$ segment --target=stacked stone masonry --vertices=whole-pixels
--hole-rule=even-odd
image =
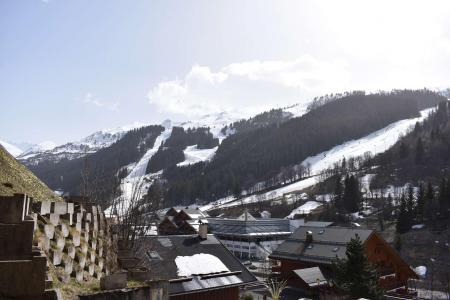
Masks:
[[[35,239],[39,247],[44,250],[52,264],[56,266],[59,270],[58,274],[62,274],[59,279],[63,281],[69,281],[71,276],[80,282],[93,277],[99,279],[103,276],[110,274],[108,259],[115,256],[111,251],[111,237],[106,219],[100,206],[79,203],[43,201],[33,204],[35,227]]]
[[[36,247],[33,247],[33,233],[35,221],[30,215],[31,198],[22,194],[16,194],[12,197],[0,197],[0,293],[0,297],[27,299],[44,299],[47,280],[46,273],[46,266],[47,260],[45,254]]]

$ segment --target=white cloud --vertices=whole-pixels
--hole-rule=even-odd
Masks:
[[[107,102],[99,99],[91,93],[89,91],[85,96],[83,102],[89,104],[91,104],[97,107],[104,108],[113,111],[117,111],[119,106],[119,103],[117,102]]]
[[[156,105],[160,111],[165,112],[177,113],[185,115],[199,115],[227,110],[244,111],[251,113],[271,108],[289,105],[310,99],[313,95],[340,90],[347,80],[349,76],[346,63],[342,60],[326,61],[321,61],[309,55],[305,55],[295,60],[275,61],[250,61],[230,64],[217,71],[212,71],[209,67],[195,65],[182,79],[178,79],[159,82],[149,93],[149,103]]]

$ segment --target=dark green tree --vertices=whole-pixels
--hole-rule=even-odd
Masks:
[[[418,222],[422,223],[424,218],[425,204],[425,188],[423,183],[422,180],[419,184],[417,195],[416,215],[417,219]]]
[[[348,212],[353,212],[351,213],[358,211],[360,202],[361,202],[361,194],[358,179],[354,176],[353,175],[349,176],[347,175],[344,181],[344,188],[343,201],[345,209]]]
[[[416,212],[415,203],[415,198],[414,187],[410,184],[409,183],[407,194],[408,192],[407,199],[407,203],[406,201],[407,207],[406,206],[407,212],[407,214],[408,220],[410,224],[412,223],[415,217]]]
[[[384,200],[383,209],[383,216],[384,220],[389,220],[392,218],[393,206],[392,201],[393,203],[392,195],[389,193],[387,198]]]
[[[402,194],[400,202],[400,206],[399,211],[397,218],[396,229],[397,233],[404,233],[408,231],[409,231],[410,227],[411,227],[409,219],[409,214],[407,208],[406,200],[404,194]]]
[[[402,141],[399,148],[399,157],[402,159],[406,158],[409,154],[409,150],[407,145]]]
[[[450,180],[444,175],[441,180],[440,186],[439,189],[439,195],[438,199],[439,205],[439,212],[444,216],[445,216],[449,215],[450,203]]]
[[[334,193],[334,199],[335,205],[340,215],[341,214],[342,214],[344,210],[343,203],[343,189],[342,184],[341,177],[339,174],[337,175],[336,176],[335,188]]]
[[[434,189],[431,183],[432,182],[428,182],[425,198],[424,211],[424,216],[429,219],[432,219],[433,214],[433,208],[435,199],[434,194]]]
[[[378,275],[375,266],[371,264],[368,260],[364,250],[364,247],[357,233],[347,244],[346,258],[337,259],[333,263],[333,269],[335,274],[334,281],[337,287],[355,298],[382,299],[383,291],[378,286]]]
[[[425,154],[423,142],[421,137],[419,137],[416,144],[415,151],[415,160],[417,164],[422,164],[424,161],[424,156]]]

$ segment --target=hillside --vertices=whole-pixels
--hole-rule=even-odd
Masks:
[[[298,178],[291,171],[306,158],[328,150],[347,141],[360,138],[399,120],[418,117],[421,109],[434,106],[445,98],[435,93],[425,90],[418,91],[397,91],[367,95],[363,92],[356,92],[326,103],[312,110],[300,117],[290,119],[282,123],[272,123],[265,127],[259,127],[253,130],[242,130],[224,140],[219,147],[213,160],[209,163],[201,163],[182,168],[168,168],[164,173],[164,178],[169,181],[166,197],[167,201],[172,204],[177,204],[181,201],[185,204],[200,200],[206,201],[227,196],[231,194],[239,195],[242,190],[247,190],[256,184],[262,182],[265,186],[277,185],[284,175]]]
[[[164,128],[158,125],[139,128],[129,131],[119,140],[111,145],[96,152],[83,157],[70,160],[64,159],[56,162],[52,161],[42,161],[35,165],[31,165],[29,168],[47,184],[55,189],[61,189],[62,191],[77,195],[87,195],[93,200],[103,205],[108,202],[114,194],[121,178],[124,178],[128,174],[127,166],[136,162],[144,155],[149,148],[153,147],[155,141]]]
[[[437,110],[431,114],[429,118],[422,123],[417,123],[412,131],[408,134],[404,136],[391,148],[367,162],[367,165],[373,166],[377,166],[376,176],[372,180],[371,184],[372,188],[381,188],[389,184],[400,186],[408,182],[416,184],[419,179],[426,182],[430,181],[437,184],[443,175],[448,175],[450,172],[450,118],[448,101],[443,101],[439,105]]]
[[[363,92],[351,92],[317,101],[307,109],[295,106],[289,108],[267,111],[246,120],[237,121],[222,114],[205,116],[205,120],[181,123],[150,126],[130,131],[114,143],[82,158],[41,161],[29,168],[54,190],[58,189],[73,194],[87,194],[103,205],[107,205],[110,200],[126,190],[125,186],[142,181],[146,181],[145,190],[156,177],[161,180],[166,205],[197,202],[207,203],[231,195],[240,195],[242,191],[259,191],[276,187],[286,181],[299,180],[309,173],[316,171],[317,159],[324,163],[341,159],[339,152],[331,149],[352,141],[356,141],[380,130],[376,135],[382,138],[387,126],[403,120],[410,120],[420,117],[420,110],[435,106],[445,97],[428,90],[401,90],[367,95]],[[319,155],[330,156],[324,161]]]
[[[29,170],[14,158],[0,145],[0,195],[10,196],[14,193],[25,193],[37,200],[47,200],[49,199],[56,200],[60,198],[43,183]]]

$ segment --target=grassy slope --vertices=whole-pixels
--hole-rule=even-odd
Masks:
[[[61,199],[56,195],[28,169],[14,158],[0,145],[0,196],[9,196],[15,193],[25,193],[37,200],[56,200]],[[9,187],[8,184],[12,184],[12,187]]]

